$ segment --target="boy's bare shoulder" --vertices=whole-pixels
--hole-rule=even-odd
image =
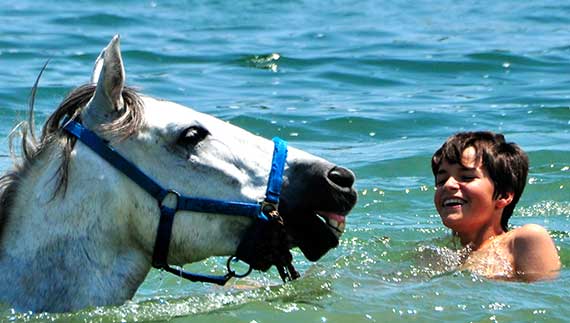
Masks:
[[[546,229],[540,225],[536,224],[526,224],[513,230],[511,234],[511,238],[516,247],[517,244],[525,243],[529,243],[552,242],[550,235]]]
[[[547,230],[542,226],[535,224],[527,224],[515,229],[510,234],[510,239],[512,243],[514,256],[535,256],[539,256],[534,254],[535,252],[553,252],[557,257],[557,252],[554,243]],[[550,255],[548,253],[544,256]]]
[[[512,231],[510,235],[515,271],[523,279],[529,281],[547,279],[551,279],[557,276],[557,272],[560,268],[560,263],[558,253],[554,242],[545,228],[536,224],[527,224]]]

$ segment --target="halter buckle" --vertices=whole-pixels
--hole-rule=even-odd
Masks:
[[[177,212],[179,208],[179,203],[181,196],[181,194],[177,191],[173,189],[168,189],[165,193],[163,198],[157,202],[161,211]],[[167,205],[174,205],[174,207],[171,207]],[[170,203],[173,202],[175,203]]]

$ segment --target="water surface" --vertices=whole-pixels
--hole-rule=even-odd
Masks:
[[[121,321],[226,322],[331,322],[452,321],[457,322],[566,321],[570,314],[567,304],[570,297],[570,133],[570,7],[554,0],[536,3],[476,1],[327,1],[302,0],[276,1],[60,1],[53,3],[21,0],[0,5],[0,137],[5,139],[14,125],[25,116],[29,90],[45,60],[52,59],[40,83],[36,109],[38,122],[46,118],[69,90],[88,81],[94,59],[115,33],[120,33],[129,84],[139,87],[144,93],[175,101],[214,115],[265,137],[281,136],[293,145],[354,169],[360,201],[351,215],[340,246],[317,263],[309,263],[295,250],[295,261],[304,278],[283,286],[275,272],[255,274],[233,286],[223,288],[187,282],[153,270],[132,302],[122,306],[90,309],[70,314],[15,314],[8,308],[0,309],[1,320],[28,321],[114,322]],[[433,183],[429,163],[431,155],[449,135],[461,130],[486,130],[502,132],[529,152],[531,166],[528,185],[511,222],[516,226],[535,222],[548,228],[560,252],[563,265],[559,280],[532,284],[491,281],[465,272],[449,271],[445,264],[449,232],[443,228],[432,205]],[[203,271],[222,270],[225,259],[212,259],[186,268]],[[10,168],[6,138],[0,146],[0,168]]]

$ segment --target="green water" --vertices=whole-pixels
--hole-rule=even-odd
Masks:
[[[351,214],[340,246],[317,263],[309,263],[295,250],[295,263],[304,278],[282,286],[276,272],[258,273],[223,288],[189,282],[152,270],[133,301],[118,307],[95,308],[69,314],[13,313],[8,307],[0,308],[0,321],[122,322],[390,322],[395,321],[442,322],[565,322],[570,316],[570,168],[570,7],[557,0],[534,3],[481,1],[263,1],[42,1],[20,0],[0,3],[0,137],[6,138],[11,128],[25,115],[28,92],[45,60],[52,58],[41,82],[37,102],[37,121],[43,121],[71,88],[88,81],[94,59],[113,34],[120,33],[129,82],[147,94],[172,100],[211,114],[266,137],[281,136],[291,144],[355,170],[360,201]],[[517,142],[528,152],[531,162],[529,182],[511,224],[540,223],[551,232],[564,264],[558,280],[531,284],[491,281],[463,272],[449,271],[440,248],[448,243],[449,232],[443,228],[432,205],[433,187],[429,159],[447,136],[461,130],[485,130],[505,132],[507,139]],[[185,267],[198,272],[223,271],[225,259],[212,259]],[[0,168],[10,168],[6,139],[1,141]]]

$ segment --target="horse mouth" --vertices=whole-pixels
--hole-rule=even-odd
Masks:
[[[328,164],[307,165],[302,163],[288,169],[288,176],[279,205],[279,212],[282,216],[285,224],[285,228],[290,240],[292,247],[298,247],[309,261],[317,261],[329,251],[339,245],[339,240],[345,231],[347,215],[357,203],[357,193],[353,186],[355,179],[354,174],[348,169]]]
[[[316,211],[316,215],[324,222],[335,236],[339,239],[345,231],[346,216],[336,213],[332,212]]]
[[[331,249],[337,247],[340,239],[345,231],[346,223],[346,213],[342,213],[331,211],[314,211],[310,210],[300,211],[298,210],[293,213],[285,212],[284,216],[286,229],[291,241],[291,247],[298,247],[309,261],[317,261]]]

